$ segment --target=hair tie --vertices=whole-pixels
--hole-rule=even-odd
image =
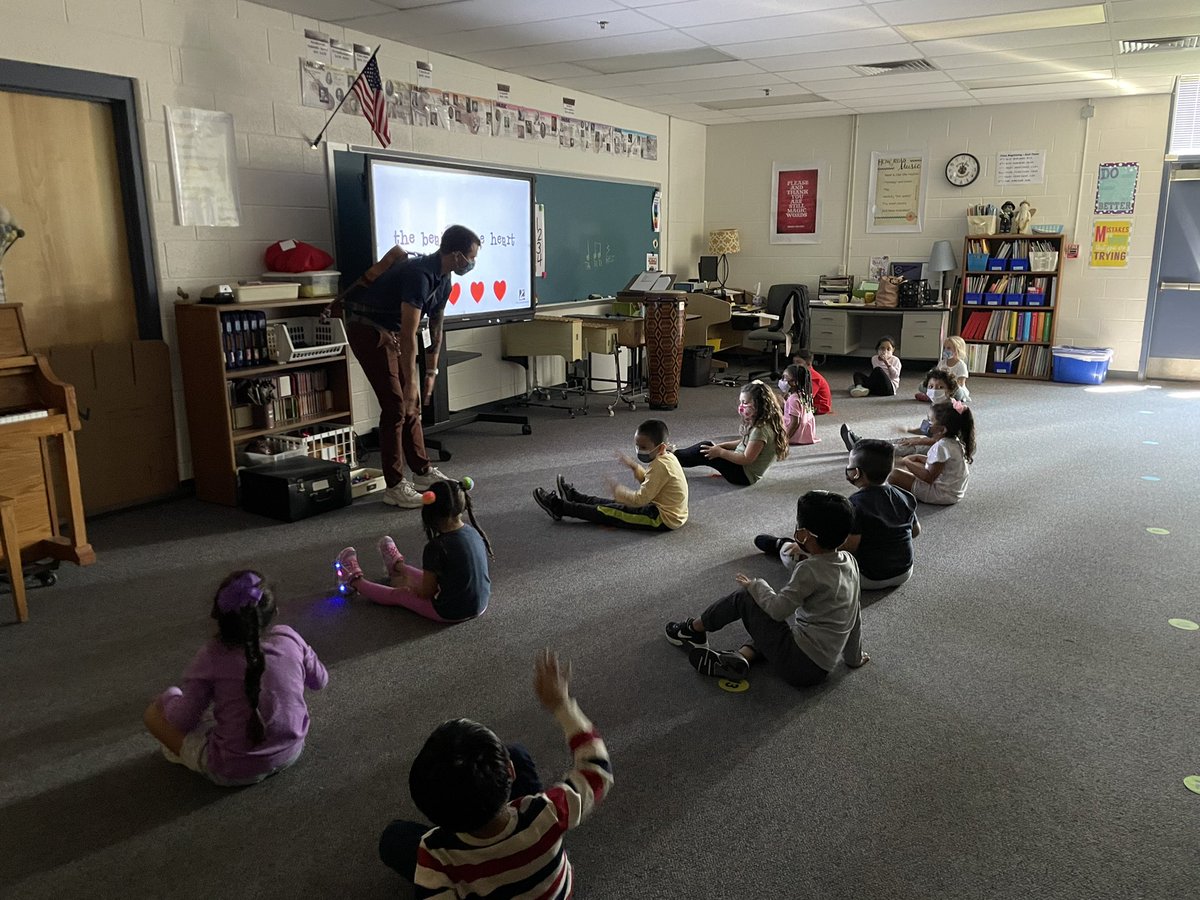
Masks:
[[[474,480],[469,476],[464,476],[459,483],[462,488],[466,493],[472,490],[474,486]]]
[[[423,505],[428,505],[433,504],[436,500],[436,496],[432,490],[428,490],[421,494]]]
[[[257,605],[262,597],[262,579],[252,572],[244,572],[219,591],[217,599],[217,604],[220,611],[226,613],[235,612],[243,608]]]
[[[964,412],[965,408],[965,404],[961,401],[956,399],[953,399],[950,401],[953,408],[956,412],[960,414]]]

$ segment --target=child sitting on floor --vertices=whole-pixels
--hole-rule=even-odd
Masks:
[[[944,401],[932,407],[932,425],[930,436],[936,440],[925,455],[911,455],[903,458],[888,478],[890,483],[910,491],[922,502],[939,505],[951,505],[957,503],[965,494],[969,478],[969,463],[973,462],[976,447],[974,422],[970,408],[958,401]]]
[[[761,479],[774,460],[787,458],[788,446],[784,432],[781,407],[774,391],[764,382],[756,380],[744,386],[739,395],[738,413],[741,419],[741,438],[720,443],[705,441],[675,452],[675,457],[683,468],[707,465],[717,470],[729,483],[742,486],[754,484]]]
[[[290,627],[270,624],[277,612],[273,594],[258,571],[245,570],[232,573],[222,582],[213,601],[211,617],[217,621],[219,632],[198,652],[185,673],[182,687],[170,687],[145,710],[144,723],[151,734],[161,743],[165,757],[203,775],[218,786],[239,786],[257,783],[294,763],[302,753],[310,722],[304,696],[305,689],[320,690],[327,686],[328,674],[310,646]],[[211,705],[211,719],[205,716]]]
[[[894,450],[892,443],[881,440],[860,440],[853,446],[845,472],[847,480],[859,489],[848,498],[854,509],[854,521],[850,534],[839,549],[853,553],[859,565],[861,589],[874,590],[897,586],[909,580],[914,568],[913,538],[920,534],[920,524],[916,514],[916,499],[910,492],[885,482],[893,468]],[[756,547],[769,555],[777,555],[790,570],[806,555],[791,538],[758,535],[754,541]]]
[[[535,665],[534,690],[541,705],[553,714],[564,731],[575,765],[561,782],[544,791],[529,753],[517,745],[506,747],[489,728],[467,719],[449,720],[434,731],[412,764],[408,781],[414,803],[435,827],[400,819],[392,822],[380,837],[379,852],[381,860],[415,885],[415,897],[531,897],[563,900],[572,896],[574,872],[562,844],[567,831],[580,825],[609,792],[614,781],[605,743],[569,694],[570,670],[551,651],[543,651]]]
[[[813,407],[814,415],[818,416],[832,413],[831,390],[827,380],[815,369],[812,352],[807,347],[793,351],[792,362],[798,365],[804,365],[809,370],[812,386]]]
[[[688,487],[686,478],[668,443],[669,432],[665,422],[653,418],[642,423],[635,433],[636,461],[623,453],[617,456],[630,470],[640,485],[636,492],[607,478],[613,499],[585,495],[577,491],[558,474],[556,484],[557,492],[534,488],[534,501],[556,521],[566,517],[618,527],[662,532],[680,528],[688,519]]]
[[[950,336],[943,341],[941,358],[937,364],[937,368],[954,376],[963,395],[952,397],[968,403],[970,398],[966,383],[970,373],[965,360],[967,353],[966,344],[963,338],[959,336]],[[921,390],[915,395],[915,399],[925,402],[931,401],[932,397],[923,385]]]
[[[400,606],[436,622],[457,623],[477,617],[487,609],[491,586],[488,559],[493,556],[489,541],[475,519],[469,493],[474,484],[471,478],[464,478],[460,481],[435,481],[423,495],[422,518],[428,541],[422,554],[422,569],[408,565],[390,536],[381,537],[378,546],[391,587],[364,578],[354,547],[343,548],[335,563],[341,590],[353,590],[377,604]],[[471,524],[464,524],[462,516],[465,511]]]
[[[943,369],[936,368],[927,372],[922,387],[922,393],[932,405],[945,400],[955,400],[965,403],[969,402],[969,393],[965,388],[960,386],[955,375]],[[932,444],[933,440],[928,438],[931,425],[931,414],[925,417],[920,426],[907,430],[910,434],[923,436],[923,440],[901,440],[898,444],[927,446]]]
[[[795,687],[809,687],[824,681],[841,656],[851,668],[858,668],[870,659],[861,648],[860,581],[858,564],[850,553],[838,549],[850,534],[854,511],[846,497],[826,491],[809,491],[798,500],[795,542],[808,557],[796,565],[786,586],[777,593],[765,581],[737,574],[739,589],[712,604],[700,616],[666,624],[666,636],[669,642],[689,649],[689,661],[699,673],[739,680],[748,672],[751,663],[764,658],[772,662],[778,674]],[[752,639],[737,651],[715,651],[708,646],[708,634],[740,619]]]
[[[791,365],[784,370],[782,382],[787,386],[783,410],[784,416],[783,422],[785,433],[789,446],[810,445],[820,441],[815,435],[815,416],[813,410],[811,380],[809,370],[804,365]]]
[[[850,390],[850,395],[857,398],[870,395],[881,396],[894,396],[898,390],[902,365],[901,361],[894,353],[894,342],[890,336],[885,335],[876,343],[876,353],[871,358],[872,368],[869,373],[855,372],[853,376],[854,385]]]

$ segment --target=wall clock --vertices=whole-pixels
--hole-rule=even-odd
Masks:
[[[945,173],[949,183],[958,187],[964,187],[974,182],[980,174],[980,165],[978,159],[972,154],[964,152],[955,155],[947,163]]]

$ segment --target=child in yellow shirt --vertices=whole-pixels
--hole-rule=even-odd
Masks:
[[[557,492],[534,488],[534,501],[556,521],[566,517],[623,528],[663,532],[680,528],[688,519],[688,485],[681,466],[668,444],[668,429],[665,422],[653,418],[642,423],[635,433],[636,461],[623,453],[618,457],[632,471],[640,486],[634,490],[607,479],[613,498],[588,496],[576,491],[560,474],[557,478]]]

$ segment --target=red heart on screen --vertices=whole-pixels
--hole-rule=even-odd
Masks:
[[[495,281],[493,285],[494,292],[498,301],[502,301],[506,291],[506,281],[500,280],[502,281]]]
[[[485,287],[483,282],[472,282],[470,288],[470,292],[476,303],[479,303],[483,298]]]
[[[456,304],[461,292],[461,287],[459,283],[453,284],[449,294],[449,303],[452,305]]]

